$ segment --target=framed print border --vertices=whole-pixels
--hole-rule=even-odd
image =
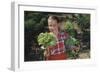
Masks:
[[[39,4],[41,5],[36,5],[33,3],[26,3],[16,2],[12,2],[11,7],[11,37],[12,41],[11,42],[11,69],[15,71],[21,70],[32,69],[38,69],[43,68],[41,69],[49,68],[62,67],[60,66],[66,67],[71,66],[71,67],[75,66],[79,66],[94,65],[96,64],[96,53],[95,49],[96,49],[93,41],[95,41],[93,36],[91,36],[91,57],[90,59],[74,60],[58,61],[48,61],[32,62],[24,62],[24,12],[25,10],[30,11],[37,11],[52,12],[60,12],[67,13],[65,12],[76,13],[87,13],[91,14],[91,35],[95,35],[94,28],[94,24],[96,24],[96,8],[94,7],[85,6],[71,5],[67,5],[63,6],[61,5],[55,6],[51,5],[47,5]]]

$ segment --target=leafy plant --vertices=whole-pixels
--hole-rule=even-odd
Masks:
[[[38,37],[38,41],[39,45],[41,45],[45,47],[45,48],[49,46],[53,46],[56,45],[56,41],[55,37],[53,33],[49,33],[45,32],[46,33],[40,33]]]
[[[76,59],[78,57],[79,49],[79,41],[76,39],[72,37],[71,37],[65,41],[65,45],[69,46],[69,50],[67,52],[70,59]]]
[[[74,46],[79,44],[79,41],[76,39],[70,36],[69,39],[65,40],[65,44],[67,45]]]
[[[75,37],[74,26],[72,22],[68,21],[64,24],[65,32],[66,30],[69,34],[71,36]]]

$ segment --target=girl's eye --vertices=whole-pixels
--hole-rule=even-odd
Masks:
[[[51,27],[51,25],[48,26]]]
[[[52,27],[52,25],[48,25],[51,27]]]

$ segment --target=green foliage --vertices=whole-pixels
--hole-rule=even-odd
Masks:
[[[90,29],[90,15],[88,14],[80,14],[79,16],[78,14],[77,21],[80,26],[82,30],[89,29]]]
[[[69,31],[73,29],[74,29],[74,28],[73,24],[69,21],[67,21],[65,25],[65,29]]]
[[[68,58],[70,59],[74,59],[78,58],[79,52],[75,52],[74,50],[70,50],[66,53],[68,53]]]
[[[25,11],[24,14],[25,16],[25,20],[24,18],[25,22],[25,29],[35,32],[37,31],[41,31],[41,28],[42,30],[43,28],[42,32],[43,31],[47,30],[44,28],[47,27],[47,17],[48,15],[43,13],[37,12]]]
[[[69,50],[67,51],[68,55],[68,58],[73,59],[74,59],[78,58],[79,50],[76,49],[78,49],[80,44],[79,45],[79,40],[76,39],[72,37],[69,38],[69,39],[65,41],[65,45],[70,46]],[[76,52],[76,50],[77,50],[77,51]]]
[[[68,38],[70,39],[65,40],[65,44],[67,45],[74,46],[79,44],[79,41],[76,39],[72,37]]]
[[[44,33],[40,33],[37,40],[38,40],[39,45],[43,45],[45,48],[49,46],[53,46],[56,45],[56,40],[53,34],[51,33],[46,33],[48,32]]]
[[[68,35],[75,37],[74,27],[72,22],[68,21],[67,21],[64,26],[65,30],[70,34]]]

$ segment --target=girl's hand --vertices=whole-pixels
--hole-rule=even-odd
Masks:
[[[45,50],[44,52],[44,56],[47,57],[47,51]]]
[[[44,55],[46,57],[50,56],[50,52],[48,47],[46,50],[45,48]]]

